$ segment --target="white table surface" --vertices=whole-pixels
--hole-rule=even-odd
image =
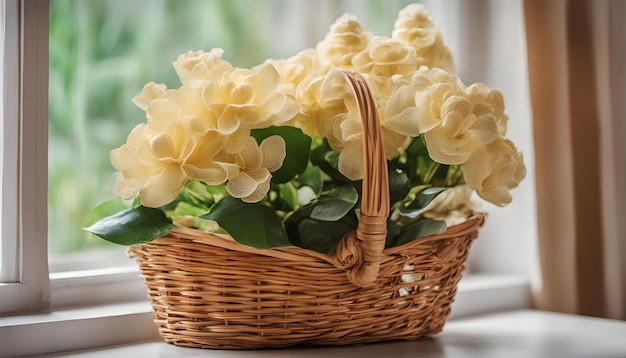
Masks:
[[[291,358],[308,357],[476,357],[535,358],[545,357],[618,358],[626,357],[626,321],[619,321],[531,310],[521,310],[455,319],[447,322],[443,332],[436,337],[417,341],[407,342],[402,341],[342,347],[300,347],[284,349],[245,351],[208,350],[177,347],[160,341],[141,342],[136,344],[81,352],[70,352],[51,355],[45,357],[70,357],[85,358],[108,357],[161,357],[287,357]]]

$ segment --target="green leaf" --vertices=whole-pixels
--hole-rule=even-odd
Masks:
[[[166,212],[168,216],[172,217],[173,216],[198,216],[203,215],[208,213],[209,209],[203,206],[199,206],[193,205],[187,202],[181,201],[177,203],[177,204],[174,210],[168,211]]]
[[[309,161],[309,164],[306,169],[302,174],[297,177],[296,182],[298,185],[298,187],[307,186],[311,188],[314,192],[317,195],[321,194],[323,187],[323,181],[321,169],[319,167],[312,165]]]
[[[407,175],[405,172],[392,163],[390,163],[388,172],[389,174],[389,186],[390,202],[393,207],[394,202],[395,203],[404,199],[409,193],[411,188],[411,184]]]
[[[404,216],[413,218],[423,213],[428,204],[439,194],[444,191],[448,189],[444,187],[433,187],[431,188],[427,188],[419,192],[415,197],[413,201],[407,204],[403,205],[399,207],[399,212]]]
[[[331,222],[319,221],[307,218],[304,218],[298,225],[299,235],[298,240],[294,240],[294,244],[300,247],[331,255],[334,253],[339,242],[346,233],[354,229],[352,225],[345,221]]]
[[[259,203],[245,203],[238,199],[230,197],[225,197],[212,207],[210,213],[202,217],[203,219],[214,220],[238,242],[245,245],[260,249],[268,249],[276,247],[287,246],[291,245],[287,234],[275,212],[272,208]]]
[[[387,221],[387,234],[385,248],[393,247],[397,241],[398,237],[402,231],[403,227],[395,222],[389,219]]]
[[[441,233],[445,231],[447,227],[445,221],[435,220],[430,219],[422,218],[404,227],[398,236],[393,246],[398,246],[426,236],[437,234]]]
[[[405,162],[401,167],[407,174],[410,180],[413,185],[424,184],[428,184],[431,173],[439,164],[431,159],[428,152],[426,144],[422,135],[420,135],[412,140],[412,141],[405,151],[404,158]]]
[[[105,201],[90,211],[87,215],[83,222],[83,226],[89,226],[101,219],[127,209],[129,208],[129,204],[125,201],[118,199],[113,200]]]
[[[333,179],[339,182],[350,182],[350,180],[340,173],[338,169],[339,154],[332,149],[325,138],[322,143],[316,147],[311,151],[311,163],[318,167],[325,173]]]
[[[181,190],[176,199],[162,208],[168,215],[199,215],[207,213],[209,208],[215,203],[214,195],[210,192],[210,187],[204,183],[193,180],[188,182],[187,182],[183,189]],[[195,212],[195,214],[189,212],[191,211]]]
[[[287,183],[278,185],[278,191],[281,201],[286,204],[290,210],[295,210],[298,206],[297,194],[297,190],[291,181]]]
[[[262,129],[255,129],[251,131],[251,135],[260,143],[266,138],[276,134],[280,136],[285,140],[286,148],[286,156],[280,169],[272,173],[272,181],[275,183],[286,183],[295,177],[295,176],[304,172],[308,164],[311,145],[311,138],[305,134],[298,128],[287,126],[277,127],[274,126]]]
[[[324,221],[335,221],[339,220],[347,214],[356,204],[359,198],[357,190],[351,186],[339,186],[322,195],[317,202],[313,203],[313,209],[310,216],[313,219]]]
[[[122,245],[131,245],[145,243],[163,235],[170,231],[174,226],[160,209],[138,206],[101,219],[87,228],[84,229],[108,241]]]

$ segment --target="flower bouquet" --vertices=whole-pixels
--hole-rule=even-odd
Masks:
[[[516,187],[526,173],[522,156],[505,136],[507,120],[502,94],[479,83],[466,86],[452,73],[453,57],[422,5],[410,5],[399,12],[391,37],[375,36],[363,28],[352,14],[340,17],[316,48],[304,50],[289,59],[268,60],[252,69],[236,68],[222,58],[222,49],[184,53],[173,64],[183,86],[175,89],[149,82],[134,102],[146,112],[147,122],[134,127],[125,145],[111,151],[111,163],[120,173],[115,187],[122,199],[133,200],[127,209],[111,214],[109,202],[94,209],[103,218],[86,229],[106,240],[129,246],[129,255],[137,260],[145,280],[161,335],[166,341],[183,346],[218,348],[280,347],[296,344],[347,344],[422,337],[438,333],[447,319],[470,243],[485,216],[475,213],[473,194],[502,207],[511,201],[509,190]]]

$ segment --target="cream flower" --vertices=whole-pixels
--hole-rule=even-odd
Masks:
[[[274,66],[280,75],[282,91],[285,93],[295,97],[296,95],[296,89],[301,83],[324,74],[330,70],[330,63],[322,59],[315,49],[310,48],[299,52],[296,55],[286,59],[273,59],[265,61]],[[297,98],[297,102],[301,103]]]
[[[502,94],[498,91],[489,89],[487,86],[481,83],[471,84],[467,89],[467,98],[469,99],[474,103],[482,103],[484,107],[482,111],[486,113],[492,111],[495,118],[498,130],[498,135],[503,136],[506,134],[508,117],[504,112],[505,106]],[[481,111],[479,108],[475,108],[475,113],[479,113]]]
[[[203,105],[201,88],[183,88],[162,92],[163,86],[149,84],[135,102],[146,110],[147,124],[138,125],[130,134],[126,144],[111,152],[111,164],[122,173],[117,182],[118,195],[127,200],[141,193],[141,202],[143,206],[156,207],[164,205],[175,199],[179,191],[189,179],[200,180],[210,185],[223,184],[227,178],[226,170],[212,159],[222,148],[224,141],[215,129],[216,121],[215,114]]]
[[[464,96],[466,88],[457,77],[437,68],[421,67],[412,77],[408,83],[399,86],[390,98],[385,109],[385,117],[387,121],[395,123],[409,123],[412,117],[418,133],[424,133],[441,124],[443,119],[441,109],[444,102],[452,96]],[[406,128],[398,128],[399,131],[406,131]],[[415,132],[408,132],[414,137]]]
[[[485,113],[484,108],[480,103],[476,105],[466,98],[459,96],[452,96],[442,104],[441,113],[442,119],[441,124],[424,134],[429,154],[432,159],[443,164],[461,164],[468,160],[473,153],[484,145],[493,141],[497,136],[497,127],[494,115],[490,112]],[[478,113],[474,112],[478,107]]]
[[[498,206],[503,206],[511,202],[512,198],[508,191],[518,186],[519,182],[526,176],[526,169],[523,162],[523,156],[509,139],[497,138],[496,140],[488,144],[477,151],[462,165],[462,169],[466,183],[477,192],[480,197]]]
[[[339,153],[338,169],[343,175],[352,180],[362,179],[362,131],[360,121],[360,113],[354,95],[345,78],[339,70],[333,70],[326,76],[320,86],[319,97],[322,104],[319,115],[319,133],[327,139],[331,148]]]
[[[403,149],[410,139],[430,130],[440,124],[442,120],[440,115],[439,104],[447,98],[455,94],[463,94],[464,86],[457,78],[439,69],[430,69],[423,67],[409,79],[396,77],[397,88],[394,90],[386,103],[379,104],[379,112],[385,145],[386,154],[388,159],[392,159],[399,155],[399,150]]]
[[[230,164],[231,168],[235,167],[237,168],[228,175],[234,175],[227,181],[226,188],[231,197],[240,198],[245,202],[258,202],[266,195],[270,188],[271,172],[278,170],[282,165],[286,152],[285,142],[282,137],[275,135],[267,138],[259,145],[253,137],[249,137],[242,151],[236,154],[227,155],[226,159]]]
[[[213,48],[210,52],[198,51],[190,51],[179,56],[177,60],[173,64],[175,70],[179,77],[183,86],[201,87],[210,81],[216,81],[215,77],[219,78],[233,69],[231,64],[221,58],[224,51],[219,48]]]
[[[324,40],[317,44],[316,49],[321,57],[330,62],[333,67],[337,67],[348,70],[352,69],[352,57],[366,48],[372,36],[370,32],[365,30],[357,20],[355,16],[350,14],[345,14],[339,17],[330,29]]]
[[[217,115],[217,129],[220,134],[229,137],[226,144],[226,149],[232,152],[239,152],[243,147],[251,129],[260,128],[283,124],[294,117],[299,111],[299,105],[283,93],[278,90],[280,79],[278,72],[271,64],[265,63],[250,70],[238,68],[228,72],[218,81],[208,82],[203,89],[204,104]]]
[[[323,105],[320,113],[319,130],[322,136],[326,137],[331,148],[339,153],[338,170],[350,180],[358,180],[362,178],[363,173],[362,132],[361,115],[353,93],[346,80],[339,70],[329,72],[320,86],[320,95]],[[404,147],[408,142],[410,134],[420,134],[414,130],[411,123],[398,123],[402,120],[409,122],[414,122],[414,118],[407,116],[401,119],[393,118],[389,122],[380,117],[383,140],[388,159],[393,159],[399,155],[398,149]]]
[[[438,67],[443,69],[448,72],[453,72],[453,60],[451,52],[445,45],[440,31],[432,21],[428,13],[422,4],[411,4],[400,11],[394,25],[394,29],[392,33],[392,38],[397,39],[411,46],[415,49],[417,56],[421,59],[420,64],[430,67]]]
[[[141,204],[148,207],[160,207],[174,200],[188,179],[195,179],[204,181],[212,185],[223,183],[226,178],[226,171],[211,159],[221,148],[221,142],[215,131],[211,131],[200,137],[193,135],[189,127],[181,122],[172,122],[164,132],[155,131],[145,124],[138,125],[129,135],[127,143],[118,148],[111,151],[110,156],[111,163],[121,174],[116,185],[117,192],[124,199],[130,199],[140,194]]]
[[[479,205],[473,198],[474,190],[467,185],[459,185],[448,189],[436,196],[426,208],[423,215],[428,218],[438,220],[444,220],[448,226],[459,224],[467,220],[476,210]]]
[[[318,122],[320,107],[320,102],[319,87],[323,79],[323,75],[330,70],[330,66],[328,62],[321,59],[318,55],[317,51],[313,49],[307,49],[285,60],[272,60],[266,61],[275,67],[280,75],[281,83],[279,90],[291,97],[300,105],[300,110],[296,116],[283,124],[299,128],[306,134],[312,137],[319,136],[317,120]]]
[[[154,100],[162,97],[165,95],[167,88],[165,84],[157,84],[154,82],[150,82],[145,85],[141,94],[133,99],[133,101],[137,106],[145,111],[150,103]]]
[[[369,43],[365,50],[354,56],[353,61],[355,71],[363,74],[367,74],[375,81],[376,92],[378,96],[386,98],[394,88],[392,84],[398,81],[395,77],[408,77],[412,76],[414,72],[418,70],[420,64],[414,49],[396,40],[380,36],[375,36]]]
[[[489,96],[489,90],[478,85],[468,88],[463,85],[458,78],[440,69],[422,67],[413,77],[410,84],[400,87],[390,102],[386,115],[392,117],[402,117],[414,114],[418,115],[416,122],[420,132],[424,134],[428,150],[431,158],[439,163],[452,165],[463,163],[480,147],[493,141],[498,135],[497,114],[503,115],[503,107],[495,99],[497,95]],[[410,93],[414,91],[414,105],[411,104]]]

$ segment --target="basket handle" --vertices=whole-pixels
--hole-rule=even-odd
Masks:
[[[347,275],[351,283],[361,287],[365,286],[376,280],[383,257],[387,231],[387,219],[389,215],[390,207],[387,161],[376,106],[368,86],[364,78],[359,73],[350,73],[343,71],[344,75],[351,87],[355,96],[360,110],[363,133],[363,174],[361,204],[361,209],[357,228],[344,236],[337,248],[334,260],[336,266],[347,269]]]

